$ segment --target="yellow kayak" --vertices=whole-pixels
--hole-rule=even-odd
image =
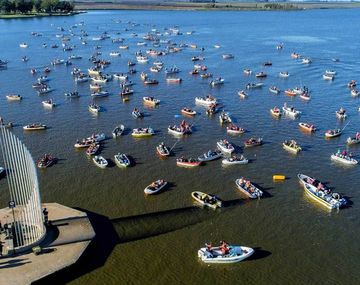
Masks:
[[[286,179],[285,175],[273,175],[273,180],[276,181],[284,181]]]

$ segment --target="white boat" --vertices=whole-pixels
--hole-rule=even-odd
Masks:
[[[263,194],[263,192],[251,183],[250,180],[247,180],[242,177],[241,178],[235,180],[236,185],[238,188],[240,190],[249,197],[253,199],[260,198]]]
[[[261,83],[249,83],[246,85],[246,89],[253,89],[260,88],[265,84]]]
[[[249,247],[233,245],[228,246],[229,253],[224,255],[220,247],[215,247],[210,249],[210,250],[206,247],[202,248],[198,250],[198,256],[202,262],[207,263],[234,263],[239,262],[249,257],[254,253],[254,249],[253,249]]]
[[[358,90],[354,89],[352,89],[350,93],[351,93],[351,96],[355,97],[359,96],[360,92]]]
[[[326,80],[330,80],[331,81],[335,79],[335,75],[325,73],[324,75],[323,73],[323,79]]]
[[[125,155],[127,154],[117,153],[119,154],[114,155],[114,159],[117,166],[122,167],[126,167],[130,166],[131,163],[129,158]]]
[[[332,209],[343,207],[347,204],[347,200],[341,197],[341,195],[337,193],[332,193],[332,191],[324,186],[321,182],[313,178],[303,174],[298,174],[298,177],[301,183],[304,187],[304,189],[307,195],[327,208]]]
[[[207,106],[215,104],[216,106],[217,102],[216,98],[213,97],[209,95],[205,97],[196,97],[195,99],[195,103],[198,104],[205,105]]]
[[[121,55],[120,52],[112,51],[114,52],[110,52],[109,55],[113,57],[119,57]]]
[[[217,78],[213,80],[211,80],[209,84],[213,87],[224,84],[225,80],[222,78]]]
[[[232,120],[228,112],[222,111],[219,116],[219,120],[221,124],[231,123],[232,121]]]
[[[29,45],[25,43],[21,43],[19,44],[20,48],[27,48],[28,46]]]
[[[39,96],[40,95],[41,95],[49,93],[53,91],[53,89],[48,86],[47,86],[45,87],[44,87],[40,89],[37,91]]]
[[[345,109],[341,108],[339,109],[341,110],[336,111],[336,117],[341,120],[343,120],[347,118],[347,115]]]
[[[221,152],[225,153],[226,154],[232,154],[230,153],[234,152],[235,148],[233,147],[231,143],[230,143],[226,140],[221,140],[217,142],[217,146]]]
[[[331,160],[344,164],[349,165],[354,165],[358,164],[358,162],[357,160],[353,158],[348,155],[344,155],[340,153],[335,153],[331,155]]]
[[[128,79],[128,75],[127,75],[123,73],[119,73],[121,74],[117,73],[116,73],[114,74],[113,75],[114,79],[125,81]]]
[[[332,75],[336,75],[336,71],[332,70],[326,70],[325,73],[326,74]]]
[[[30,124],[23,127],[23,130],[29,131],[40,130],[45,130],[47,128],[46,125],[45,125],[38,123],[32,123],[34,124]]]
[[[109,92],[107,91],[101,91],[97,92],[91,93],[91,97],[96,98],[101,97],[105,97],[109,96]]]
[[[6,95],[7,100],[12,101],[18,101],[22,100],[22,96],[17,94],[8,94],[10,95]]]
[[[72,92],[68,92],[64,93],[64,96],[70,98],[76,98],[80,97],[79,93],[76,91]]]
[[[287,78],[290,76],[289,72],[285,71],[286,72],[280,72],[279,75],[280,77]]]
[[[136,58],[139,63],[147,63],[149,60],[149,58],[145,56],[137,56]]]
[[[332,129],[334,130],[329,130],[325,132],[325,137],[327,138],[331,138],[339,136],[342,134],[342,130],[340,129]]]
[[[269,92],[276,94],[279,94],[281,92],[280,89],[279,90],[276,86],[272,86],[270,87],[269,88]]]
[[[214,195],[213,195],[198,191],[195,191],[191,193],[192,198],[198,203],[203,206],[209,207],[214,209],[222,207],[222,202],[219,198]]]
[[[166,187],[168,183],[166,181],[162,180],[158,180],[154,182],[153,182],[144,189],[144,193],[148,195],[150,195],[155,194],[159,192]]]
[[[232,124],[228,126],[227,127],[227,133],[231,135],[237,135],[245,133],[245,129],[244,129],[233,124]]]
[[[96,104],[90,104],[88,107],[89,111],[95,114],[98,114],[100,111],[100,106]]]
[[[215,160],[221,157],[222,155],[221,151],[217,150],[213,151],[209,150],[209,151],[198,157],[199,162],[200,161],[204,161],[203,162]]]
[[[346,142],[347,142],[348,145],[354,145],[360,143],[360,135],[358,132],[357,134],[356,132],[355,137],[348,137]]]
[[[301,114],[301,112],[297,110],[293,107],[287,107],[285,104],[282,108],[284,114],[291,117],[296,118],[300,116]]]
[[[117,126],[113,129],[112,134],[113,138],[117,138],[117,137],[121,136],[124,130],[124,124],[123,126],[122,124]]]
[[[56,104],[54,103],[52,99],[50,99],[48,100],[42,101],[43,106],[48,108],[52,108],[56,106]]]
[[[141,118],[145,116],[139,111],[139,110],[135,108],[132,112],[132,116],[137,119],[137,118]]]
[[[224,54],[222,55],[223,59],[231,59],[235,57],[231,54]]]
[[[303,58],[302,61],[303,64],[310,64],[312,62],[310,58]]]
[[[249,160],[242,155],[239,157],[233,156],[223,159],[222,162],[223,165],[229,165],[244,164],[248,164],[249,162]]]
[[[100,156],[95,156],[93,159],[93,163],[94,161],[95,165],[103,169],[107,167],[108,166],[108,162],[104,157]]]

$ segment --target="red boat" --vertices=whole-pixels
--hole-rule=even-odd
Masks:
[[[200,166],[202,162],[192,158],[189,158],[181,157],[176,160],[177,162],[177,166],[183,167],[187,167],[191,168],[195,167]]]

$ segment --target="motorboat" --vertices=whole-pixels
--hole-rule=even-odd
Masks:
[[[196,97],[195,99],[195,103],[197,104],[204,105],[208,106],[214,104],[215,104],[216,106],[217,102],[216,98],[213,97],[209,95],[208,95],[204,97]]]
[[[29,131],[44,130],[48,127],[47,126],[43,124],[37,123],[34,123],[27,125],[23,127],[23,130]]]
[[[93,159],[93,161],[95,164],[97,166],[103,169],[104,169],[108,166],[108,162],[104,157],[100,156],[95,156]]]
[[[168,132],[176,136],[179,136],[188,135],[192,133],[191,125],[189,125],[184,119],[179,126],[176,125],[168,126]]]
[[[132,110],[132,116],[137,119],[138,118],[143,118],[144,116],[142,112],[140,112],[137,108],[134,108],[133,112]]]
[[[156,148],[157,153],[162,157],[166,157],[170,156],[171,151],[162,141]]]
[[[328,80],[331,81],[335,79],[335,75],[331,74],[329,74],[325,73],[324,75],[323,73],[323,78],[324,80]]]
[[[179,157],[181,158],[176,159],[176,165],[180,167],[182,167],[191,168],[200,166],[202,163],[202,162],[192,158],[186,158],[182,156],[183,157]]]
[[[282,114],[279,108],[275,106],[274,108],[270,109],[270,111],[271,115],[277,118],[281,117]]]
[[[297,143],[295,140],[285,140],[283,143],[283,148],[286,150],[296,154],[297,153],[301,151],[302,149]]]
[[[252,74],[252,70],[248,69],[244,69],[243,72],[245,75],[251,75]]]
[[[238,90],[238,96],[239,94],[240,98],[245,99],[249,96],[248,95],[244,90],[240,90],[239,92]]]
[[[56,104],[54,103],[52,99],[50,99],[48,100],[42,101],[43,106],[47,108],[52,108],[56,106]]]
[[[340,136],[342,134],[342,130],[340,129],[329,129],[331,130],[327,130],[325,133],[325,137],[327,138],[331,138]]]
[[[270,88],[269,86],[269,92],[276,94],[279,94],[281,92],[279,88],[275,86],[271,86]]]
[[[252,137],[250,138],[244,142],[244,146],[247,147],[252,147],[259,146],[263,144],[263,142],[262,138],[258,138]]]
[[[197,158],[199,159],[197,160],[205,162],[215,160],[220,158],[221,156],[222,158],[222,154],[220,150],[216,150],[214,151],[210,150]]]
[[[283,78],[288,78],[290,76],[289,72],[285,71],[283,71],[279,73],[279,76]]]
[[[308,196],[321,204],[326,207],[330,209],[338,209],[347,205],[347,200],[338,193],[333,192],[317,179],[310,177],[304,174],[298,174],[299,181],[304,187],[305,192]]]
[[[133,137],[137,138],[150,137],[154,135],[155,133],[153,129],[149,127],[150,128],[137,128],[133,129],[132,134]]]
[[[68,92],[64,93],[64,96],[68,98],[77,98],[81,96],[79,95],[78,91],[73,91],[75,92]]]
[[[268,75],[264,72],[259,72],[255,74],[255,77],[258,78],[266,78],[267,76]]]
[[[119,154],[114,155],[114,160],[117,166],[120,167],[129,167],[131,165],[131,161],[130,160],[127,156],[128,155],[121,153],[117,153]]]
[[[180,78],[166,78],[166,82],[169,83],[181,83],[182,81],[182,79]]]
[[[222,55],[223,59],[232,59],[235,57],[231,54],[224,54]]]
[[[301,112],[297,110],[293,107],[292,106],[288,107],[285,103],[284,106],[282,108],[284,114],[290,117],[295,118],[299,117],[301,114]]]
[[[164,180],[160,179],[153,182],[144,189],[144,193],[148,195],[156,194],[157,193],[164,189],[167,185],[169,183]]]
[[[346,110],[345,109],[341,107],[337,112],[336,110],[336,117],[341,120],[343,120],[347,118]]]
[[[56,158],[50,154],[44,154],[37,162],[37,167],[40,168],[46,168],[52,165],[56,160]]]
[[[153,97],[143,97],[143,102],[148,105],[155,106],[159,104],[160,104],[160,100],[156,99]]]
[[[113,138],[115,138],[120,137],[123,133],[125,128],[124,125],[121,125],[123,124],[117,126],[113,129],[112,134]]]
[[[193,110],[189,108],[185,107],[181,109],[181,113],[184,115],[190,116],[194,116],[196,115],[196,111]]]
[[[107,91],[97,91],[99,92],[95,92],[91,93],[91,97],[96,98],[102,97],[106,97],[109,96],[109,92]]]
[[[249,83],[245,86],[247,90],[248,89],[254,89],[261,88],[264,84],[260,82],[258,83]]]
[[[6,95],[7,100],[12,101],[18,101],[22,100],[22,96],[18,94],[8,94],[10,95]]]
[[[226,154],[230,154],[234,152],[235,150],[234,146],[226,140],[224,139],[219,141],[218,140],[217,145],[218,149],[222,152]]]
[[[358,132],[357,132],[354,137],[348,137],[346,142],[347,142],[348,145],[354,145],[360,143],[360,133]]]
[[[213,80],[211,80],[209,84],[213,87],[224,84],[225,80],[222,78],[220,77]]]
[[[231,123],[232,121],[232,120],[228,112],[222,111],[219,116],[220,123],[223,124]]]
[[[242,128],[233,124],[232,124],[228,126],[227,127],[227,133],[231,135],[237,135],[245,133],[245,129]]]
[[[228,245],[225,250],[221,247],[210,247],[212,248],[205,247],[198,249],[198,256],[201,261],[205,263],[219,263],[223,264],[232,263],[236,263],[241,261],[249,257],[254,253],[254,249],[248,247],[237,245]]]
[[[198,203],[202,206],[209,207],[214,209],[222,207],[222,202],[219,198],[214,195],[213,195],[198,191],[195,191],[191,193],[192,198]]]
[[[344,164],[349,165],[354,165],[358,164],[358,162],[357,160],[353,158],[351,154],[347,154],[346,151],[342,151],[344,152],[342,153],[338,151],[337,153],[333,153],[331,156],[331,160]]]
[[[316,127],[312,124],[310,124],[303,122],[301,122],[298,124],[301,129],[305,131],[311,132],[315,132],[316,131]]]
[[[242,155],[241,155],[238,157],[233,155],[233,156],[223,159],[222,162],[223,165],[227,165],[244,164],[248,164],[249,162],[249,160]]]
[[[241,191],[250,198],[253,199],[260,198],[263,194],[263,192],[251,183],[251,181],[242,177],[238,179],[236,179],[235,183],[239,190]]]
[[[91,103],[88,107],[89,111],[95,114],[98,114],[99,113],[101,108],[100,107],[100,106],[94,103]]]

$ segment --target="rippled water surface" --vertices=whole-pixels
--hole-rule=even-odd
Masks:
[[[316,10],[289,12],[168,12],[146,11],[96,11],[71,17],[62,17],[0,21],[0,58],[9,60],[8,68],[0,71],[0,116],[15,123],[13,131],[28,147],[35,159],[48,152],[59,158],[57,165],[38,172],[43,202],[56,202],[85,209],[113,219],[113,225],[121,240],[109,255],[104,265],[74,279],[73,284],[337,284],[358,284],[360,267],[359,248],[359,167],[344,167],[330,161],[330,154],[340,148],[346,148],[346,138],[360,130],[359,100],[351,96],[346,84],[352,79],[359,80],[359,10]],[[144,86],[139,77],[141,71],[149,72],[150,63],[136,66],[138,73],[129,78],[137,84],[132,88],[136,91],[125,104],[117,94],[120,90],[118,81],[111,81],[105,86],[112,96],[96,100],[104,109],[98,116],[94,116],[86,109],[91,101],[89,83],[74,83],[70,72],[74,66],[85,70],[91,66],[89,59],[96,45],[101,45],[102,58],[112,61],[104,73],[127,72],[127,60],[134,60],[135,51],[152,48],[151,43],[145,48],[136,45],[151,28],[161,30],[178,25],[182,35],[164,35],[160,38],[179,44],[198,44],[198,49],[187,48],[160,58],[168,68],[175,64],[181,69],[181,85],[166,84],[164,72],[150,75],[161,82],[156,86]],[[234,265],[207,266],[197,261],[197,249],[207,241],[217,242],[222,239],[256,248],[258,253],[250,260]],[[182,155],[197,157],[208,150],[216,148],[216,141],[224,137],[236,146],[238,151],[251,160],[250,164],[224,168],[218,160],[193,170],[176,167],[175,158]],[[331,213],[306,197],[295,176],[300,172],[319,178],[351,200],[351,207]],[[129,154],[136,165],[125,170],[112,166],[104,170],[97,168],[84,152],[73,147],[76,140],[98,132],[105,132],[109,137],[104,144],[100,154],[113,161],[113,155],[120,151]],[[211,94],[217,98],[239,126],[248,131],[241,136],[228,136],[216,116],[208,118],[203,107],[195,105],[194,97]],[[52,67],[50,84],[55,90],[47,95],[38,96],[31,86],[37,78],[29,73],[31,67],[41,70],[56,58],[65,59],[71,54],[81,55],[83,59],[73,61],[73,65]],[[180,109],[185,106],[193,108],[200,114],[187,120],[194,125],[193,135],[178,140],[167,133],[167,125],[181,122]],[[228,205],[217,212],[193,207],[190,193],[196,190],[217,194]],[[225,78],[225,85],[210,89],[208,80],[188,74],[194,64],[190,58],[195,55],[206,57],[204,63],[214,75]],[[267,193],[266,198],[250,202],[235,188],[235,178],[248,177]],[[256,77],[243,75],[243,68],[267,72],[263,88],[249,91],[249,99],[241,100],[237,94],[249,82],[257,82]],[[313,98],[308,102],[282,94],[276,95],[267,92],[270,85],[277,85],[281,90],[307,85]],[[273,119],[268,110],[275,106],[282,106],[286,102],[302,111],[301,119]],[[328,128],[344,127],[346,123],[336,119],[334,112],[342,106],[347,109],[349,123],[340,138],[324,140],[324,133]],[[130,48],[118,58],[111,58],[108,52],[118,50],[119,44],[108,39],[98,42],[91,39],[105,31],[113,38],[123,37]],[[144,197],[143,189],[152,181],[160,178],[170,181],[173,185],[162,193],[152,197]],[[132,128],[149,126],[156,130],[156,135],[148,139],[133,139],[130,134]],[[74,34],[69,44],[76,46],[72,52],[62,52],[60,39],[55,34],[70,35],[69,28],[83,21],[84,25],[71,28]],[[173,147],[174,156],[162,161],[155,153],[155,146],[162,141]],[[282,149],[281,144],[286,139],[296,139],[304,150],[295,156]],[[50,127],[44,132],[23,133],[22,126],[32,122],[41,122]],[[243,141],[252,136],[263,137],[265,145],[252,149],[243,149]],[[299,121],[314,123],[320,130],[311,136],[298,130]],[[162,101],[157,109],[146,108],[142,102],[142,96],[154,96]],[[111,139],[111,130],[120,122],[128,129],[120,139]],[[304,65],[289,56],[294,51],[312,59],[311,65]],[[324,81],[321,76],[327,68],[338,72],[334,81]],[[40,102],[51,97],[59,105],[51,110],[44,109]],[[20,102],[8,102],[4,96],[10,93],[19,93],[25,98]],[[145,112],[145,118],[137,121],[130,116],[134,106]],[[6,179],[1,179],[0,202],[6,207]],[[66,100],[64,92],[78,89],[81,98]],[[284,174],[289,178],[283,183],[273,183],[272,174]],[[82,45],[79,37],[81,28],[89,34],[88,45]],[[288,71],[291,75],[286,79],[278,77],[279,71]],[[224,53],[233,53],[234,59],[222,60]],[[275,47],[278,42],[284,42],[284,50],[278,51]],[[27,49],[18,48],[21,41],[30,44]],[[360,150],[355,146],[350,149],[356,157]],[[273,67],[263,67],[264,61],[272,61]],[[20,60],[25,54],[30,59],[26,64]],[[41,37],[31,36],[31,32],[43,33]],[[54,43],[60,44],[58,49],[49,48]],[[131,37],[131,33],[137,33],[138,37]],[[133,236],[126,240],[121,236]],[[214,44],[222,45],[216,50]]]

